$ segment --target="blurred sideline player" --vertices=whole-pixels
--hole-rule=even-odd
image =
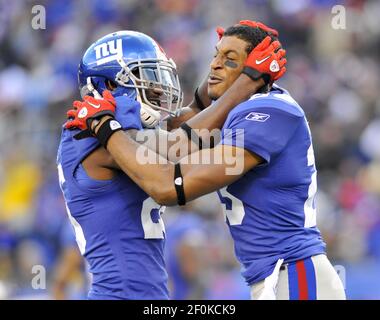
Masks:
[[[75,139],[88,137],[90,130],[68,130],[63,128],[57,160],[60,182],[71,221],[74,226],[79,249],[88,262],[93,281],[88,297],[92,299],[168,299],[167,278],[164,261],[164,250],[165,229],[161,217],[164,207],[158,204],[126,175],[113,160],[112,155],[107,152],[94,137],[81,140]],[[123,127],[127,129],[141,129],[140,110],[142,121],[146,127],[154,127],[160,119],[160,111],[168,113],[173,116],[178,115],[182,105],[182,95],[174,63],[168,59],[163,51],[153,39],[141,33],[130,31],[122,31],[107,35],[96,42],[86,51],[79,68],[79,80],[82,93],[87,104],[102,114],[102,105],[112,98],[111,91],[118,106],[116,113]],[[268,73],[275,77],[280,77],[285,71],[284,67],[270,73],[269,64],[256,65],[253,61],[253,66],[257,68],[257,78],[254,82],[247,77],[238,78],[237,85],[238,90],[232,90],[210,107],[201,112],[188,121],[193,128],[204,128],[210,130],[221,127],[231,109],[237,104],[259,90],[265,82],[262,77]],[[286,60],[281,61],[284,51],[274,52],[279,49],[280,43],[270,43],[270,39],[251,54],[258,59],[267,54],[269,62],[276,59],[280,61],[281,67],[285,64]],[[78,110],[69,111],[69,116],[75,116],[80,109],[79,119],[85,120],[90,109],[83,109],[80,101],[73,103]],[[177,129],[187,145],[192,146],[185,129]],[[85,128],[74,119],[66,127]],[[164,135],[164,130],[150,130],[155,134]],[[204,88],[199,89],[201,97]]]
[[[117,122],[112,114],[104,116],[105,111],[112,113],[114,107],[112,101],[102,104],[103,115],[94,110],[82,120],[76,116],[75,121],[88,124],[92,133],[101,141],[121,169],[159,204],[166,205],[183,204],[202,195],[217,190],[221,201],[224,205],[228,225],[235,244],[235,253],[243,268],[241,273],[251,288],[251,299],[345,299],[345,292],[338,275],[326,256],[325,245],[316,224],[315,196],[317,189],[316,171],[310,130],[303,110],[287,91],[271,82],[266,91],[252,96],[244,102],[237,105],[229,114],[223,128],[221,143],[214,148],[212,155],[223,163],[192,164],[190,156],[182,158],[178,163],[142,165],[134,155],[142,148],[126,133],[117,129]],[[211,63],[208,84],[208,95],[216,104],[242,71],[255,79],[256,73],[244,65],[249,52],[269,34],[252,23],[252,26],[240,25],[230,27],[224,32],[220,31],[221,38],[216,47],[215,56]],[[245,164],[241,173],[228,175],[229,164],[234,163],[238,158]],[[201,158],[211,151],[204,149],[196,153]],[[264,57],[255,61],[259,64],[270,58]],[[275,62],[271,63],[273,69],[277,69]],[[92,109],[86,104],[77,114],[84,108]]]
[[[188,211],[180,211],[176,217],[167,224],[165,251],[165,259],[169,276],[170,298],[176,300],[199,300],[204,298],[206,289],[204,281],[206,269],[205,260],[205,247],[207,243],[207,234],[204,225],[204,220],[196,214]]]
[[[76,243],[71,224],[67,221],[63,226],[60,239],[62,249],[54,269],[51,290],[51,294],[55,300],[62,300],[83,299],[86,297],[87,289],[87,276],[83,259],[78,249],[77,243]]]

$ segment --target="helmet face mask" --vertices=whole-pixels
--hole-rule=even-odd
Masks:
[[[133,31],[120,31],[105,36],[90,46],[87,50],[79,66],[78,77],[82,97],[89,94],[99,98],[104,90],[110,90],[114,96],[126,95],[156,110],[166,112],[172,116],[177,116],[182,107],[183,96],[175,64],[172,59],[168,59],[160,46],[151,38],[145,34]],[[116,88],[109,89],[109,80],[116,84]]]
[[[176,116],[182,108],[183,98],[183,94],[181,89],[178,75],[176,71],[176,66],[172,60],[152,59],[133,60],[126,63],[123,58],[118,58],[118,61],[121,66],[121,70],[116,74],[115,81],[117,84],[126,88],[133,88],[137,89],[137,99],[154,109],[167,112],[172,116]],[[157,92],[161,93],[152,97],[150,93],[153,89]]]

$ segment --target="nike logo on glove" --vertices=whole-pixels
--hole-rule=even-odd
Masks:
[[[100,108],[100,104],[96,105],[91,103],[92,102],[87,101],[87,103],[97,109]]]
[[[258,65],[264,62],[272,56],[270,55],[261,60],[256,60],[256,64],[258,64]]]

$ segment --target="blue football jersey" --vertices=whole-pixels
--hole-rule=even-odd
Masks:
[[[64,196],[70,220],[74,227],[79,248],[89,265],[89,271],[92,275],[92,285],[88,297],[92,299],[168,299],[167,276],[164,259],[164,243],[165,239],[164,226],[161,216],[164,208],[160,206],[121,171],[114,179],[103,181],[91,179],[86,173],[81,164],[86,157],[100,145],[94,137],[77,141],[72,136],[80,131],[63,129],[57,159],[60,183]]]
[[[223,205],[227,223],[234,241],[235,253],[242,266],[242,273],[249,285],[262,280],[271,274],[278,259],[284,259],[285,263],[301,259],[325,252],[325,244],[316,225],[315,195],[317,190],[316,170],[311,135],[307,120],[302,109],[286,90],[274,85],[271,91],[265,94],[256,94],[233,109],[224,124],[221,143],[225,145],[233,145],[255,153],[263,158],[264,162],[251,170],[234,183],[218,191],[219,197]]]

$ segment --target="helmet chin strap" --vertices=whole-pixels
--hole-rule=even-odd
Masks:
[[[143,103],[140,95],[138,91],[136,99],[140,104],[141,105],[140,112],[141,121],[143,125],[143,127],[148,128],[155,128],[159,123],[161,119],[161,114],[159,111],[155,110],[151,107],[144,103]]]
[[[97,99],[103,99],[103,98],[97,90],[96,90],[91,81],[91,77],[87,77],[87,88],[92,95],[93,93],[94,98]]]

